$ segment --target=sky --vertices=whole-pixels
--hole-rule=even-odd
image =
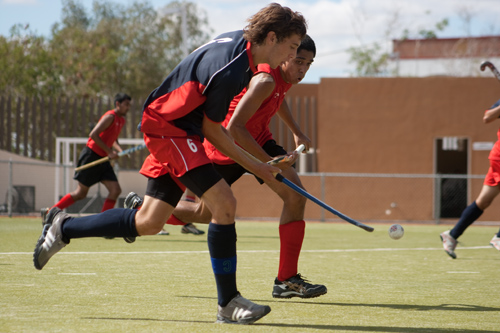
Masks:
[[[438,33],[438,37],[445,38],[500,35],[500,0],[293,0],[283,1],[275,0],[279,3],[303,14],[308,21],[308,33],[316,43],[317,53],[315,60],[303,82],[308,83],[318,83],[322,77],[348,77],[354,73],[354,64],[349,62],[348,48],[379,43],[390,53],[390,39],[401,37],[404,29],[408,29],[410,38],[416,38],[420,29],[435,30],[435,24],[446,18],[450,23],[444,31]],[[8,36],[10,28],[15,24],[29,24],[31,30],[38,34],[50,37],[51,26],[61,20],[62,0],[0,0],[0,35]],[[242,29],[250,16],[273,1],[250,0],[190,0],[206,13],[215,36],[223,32]],[[160,8],[172,1],[166,0],[148,0],[156,8]],[[79,0],[90,11],[94,0]],[[130,5],[131,1],[113,1]]]

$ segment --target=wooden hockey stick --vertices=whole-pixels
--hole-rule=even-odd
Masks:
[[[108,156],[102,158],[84,165],[75,168],[75,172],[81,171],[92,167],[110,160]],[[137,146],[124,150],[118,154],[119,157],[124,155],[129,154],[142,149],[146,148],[146,144],[142,144]]]

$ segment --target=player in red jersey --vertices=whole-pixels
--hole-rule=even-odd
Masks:
[[[115,96],[114,103],[115,108],[106,112],[100,119],[90,133],[86,146],[80,154],[77,166],[81,166],[92,162],[106,156],[112,159],[118,159],[118,153],[122,151],[118,142],[118,138],[122,129],[126,122],[125,117],[130,108],[131,97],[123,93],[119,93]],[[102,207],[102,212],[114,208],[116,201],[121,193],[121,189],[116,175],[109,161],[75,173],[74,178],[78,182],[77,187],[74,191],[63,196],[60,201],[53,206],[51,208],[56,207],[62,210],[83,199],[87,196],[90,187],[95,184],[100,182],[105,186],[109,193]],[[50,208],[44,208],[41,211],[43,219]]]
[[[462,213],[460,218],[456,225],[451,229],[440,234],[444,249],[447,254],[454,259],[456,258],[455,249],[458,242],[457,240],[470,225],[475,222],[490,205],[500,192],[500,128],[497,133],[498,139],[495,144],[489,155],[490,167],[486,176],[480,193],[476,200],[469,205]],[[490,109],[486,110],[482,120],[487,124],[500,118],[500,100],[498,100]],[[500,251],[500,229],[490,241],[490,245]]]
[[[34,250],[34,266],[41,270],[51,257],[69,243],[71,238],[94,237],[132,237],[157,234],[162,228],[165,221],[171,214],[187,187],[203,200],[212,213],[212,220],[208,229],[208,246],[218,294],[217,322],[246,324],[255,322],[270,312],[270,307],[256,304],[241,296],[236,285],[236,238],[235,221],[236,201],[230,188],[214,168],[206,154],[202,143],[205,138],[221,151],[268,183],[278,182],[273,174],[281,170],[265,163],[258,163],[247,157],[235,144],[233,139],[221,124],[224,120],[231,100],[248,84],[257,64],[268,63],[273,69],[283,62],[295,57],[297,49],[306,33],[306,22],[302,15],[276,3],[272,3],[251,17],[245,30],[226,33],[193,51],[170,73],[162,84],[152,92],[145,103],[139,129],[143,132],[145,142],[150,153],[140,172],[149,179],[142,209],[114,209],[87,217],[73,218],[55,208],[51,209],[45,221],[45,226]]]
[[[303,79],[314,60],[316,49],[312,39],[308,35],[302,41],[295,58],[274,69],[266,64],[259,65],[257,73],[253,77],[248,87],[232,100],[228,114],[223,123],[239,145],[264,162],[268,161],[277,156],[288,154],[281,146],[277,145],[269,129],[271,118],[277,113],[293,133],[296,145],[304,144],[308,150],[311,143],[309,138],[302,132],[292,116],[284,98],[288,90]],[[326,294],[327,288],[323,285],[309,284],[298,272],[298,262],[305,231],[304,211],[306,202],[305,198],[281,183],[268,183],[269,187],[281,197],[284,203],[280,221],[280,259],[278,275],[275,280],[272,295],[276,298],[288,298],[292,297],[311,298]],[[222,153],[206,140],[204,144],[207,154],[214,164],[216,169],[230,185],[242,176],[247,170]],[[212,216],[203,201],[193,203],[181,201],[167,222],[173,224],[178,221],[209,223]],[[299,177],[292,165],[295,160],[294,156],[280,166],[283,176],[302,187]]]

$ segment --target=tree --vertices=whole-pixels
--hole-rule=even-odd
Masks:
[[[95,0],[90,12],[77,0],[63,0],[62,21],[53,25],[51,38],[40,37],[18,27],[14,27],[9,38],[0,37],[0,70],[3,74],[0,80],[0,89],[5,92],[28,95],[71,96],[112,96],[121,90],[135,97],[146,97],[183,58],[181,34],[181,21],[178,14],[167,14],[167,10],[185,7],[188,25],[188,49],[191,50],[207,41],[211,32],[205,13],[200,11],[195,4],[184,1],[171,3],[158,11],[147,1],[135,1],[126,6],[120,3],[106,0]]]
[[[54,59],[50,51],[48,44],[45,38],[37,36],[29,29],[29,25],[24,26],[17,24],[11,28],[9,39],[0,35],[0,73],[0,90],[5,93],[15,97],[22,95],[36,96],[48,94],[59,91],[59,86],[58,71],[53,69]]]
[[[358,47],[350,47],[347,51],[350,55],[349,63],[353,63],[356,65],[355,70],[355,76],[376,76],[389,75],[388,70],[388,63],[391,57],[391,53],[388,51],[384,51],[380,42],[375,42],[369,45],[362,45]],[[434,25],[434,29],[429,30],[425,29],[419,29],[416,38],[423,39],[430,39],[437,38],[437,32],[443,31],[449,24],[448,19],[445,18]],[[399,20],[399,14],[396,10],[393,15],[384,34],[384,39],[390,40],[390,36],[398,29],[394,29]],[[410,29],[404,29],[401,36],[397,39],[402,40],[410,38],[411,34]]]

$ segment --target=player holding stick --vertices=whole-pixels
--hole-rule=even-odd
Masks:
[[[490,167],[484,181],[482,189],[479,195],[463,212],[459,220],[453,229],[444,232],[440,234],[444,249],[447,254],[454,259],[457,257],[454,251],[458,242],[457,240],[470,225],[475,222],[490,205],[500,192],[500,128],[497,133],[498,139],[489,155]],[[488,124],[500,118],[500,100],[498,100],[490,109],[486,111],[483,117],[483,123]],[[490,245],[500,251],[500,229],[490,242]]]
[[[122,149],[118,142],[118,138],[126,121],[125,117],[130,108],[131,97],[124,93],[118,93],[114,99],[114,104],[115,108],[106,112],[100,119],[90,133],[86,146],[81,152],[78,160],[77,167],[82,166],[106,157],[110,160],[117,159]],[[74,191],[63,196],[60,201],[50,208],[41,208],[42,220],[50,209],[56,207],[62,210],[83,199],[87,196],[90,187],[100,182],[105,186],[108,191],[108,195],[104,202],[101,212],[114,208],[116,201],[121,193],[121,189],[116,175],[109,161],[107,161],[87,169],[76,172],[73,177],[77,182],[77,187]]]
[[[296,56],[296,51],[306,33],[306,22],[302,15],[278,4],[272,3],[251,17],[246,29],[223,34],[192,52],[174,69],[160,86],[151,93],[145,104],[140,125],[150,154],[144,163],[140,172],[148,177],[148,184],[142,209],[114,209],[87,217],[73,218],[56,208],[51,209],[46,219],[46,223],[34,252],[34,265],[41,270],[51,257],[69,243],[71,238],[94,237],[135,237],[141,235],[154,235],[160,230],[180,199],[186,187],[203,199],[213,216],[208,229],[208,246],[218,294],[217,322],[248,324],[256,321],[270,312],[270,307],[256,304],[242,297],[236,285],[236,240],[235,221],[236,201],[230,188],[215,170],[203,147],[203,137],[210,141],[215,147],[269,183],[277,182],[272,173],[281,172],[278,168],[251,160],[235,145],[233,140],[221,124],[227,114],[230,102],[249,82],[257,64],[267,63],[273,68]]]
[[[277,113],[293,133],[296,146],[304,144],[307,150],[312,142],[302,131],[292,116],[287,104],[284,99],[287,91],[302,80],[314,60],[316,50],[314,41],[306,35],[297,51],[297,56],[273,70],[268,64],[259,65],[258,70],[250,82],[249,87],[236,96],[231,103],[227,116],[223,123],[239,145],[263,162],[269,161],[274,157],[288,154],[282,147],[276,144],[269,129],[271,118]],[[328,290],[324,285],[310,284],[298,273],[298,262],[305,231],[304,213],[306,198],[281,183],[265,182],[283,201],[283,207],[279,225],[280,243],[280,259],[278,273],[274,283],[272,295],[276,298],[289,298],[293,297],[310,298],[325,294]],[[230,186],[248,171],[222,153],[209,142],[205,141],[205,149],[216,169]],[[174,224],[189,222],[209,223],[212,215],[202,200],[196,203],[180,201],[167,223]],[[291,155],[289,159],[283,161],[278,166],[283,170],[282,175],[298,186],[303,187],[295,169],[291,167],[298,156]],[[135,194],[134,206],[140,205],[140,198]]]

